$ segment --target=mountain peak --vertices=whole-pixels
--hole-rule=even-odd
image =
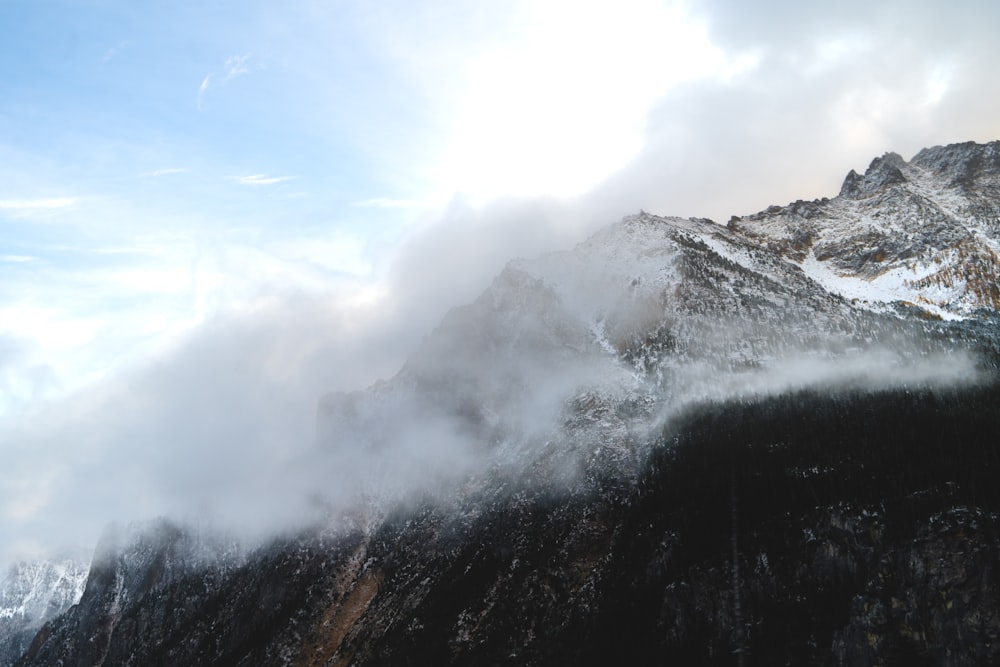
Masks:
[[[912,165],[925,169],[949,180],[950,184],[966,188],[971,187],[984,176],[1000,176],[1000,141],[994,141],[984,144],[969,142],[926,148],[920,151],[911,161]]]
[[[87,567],[82,560],[73,555],[61,558],[31,562],[19,562],[10,566],[5,578],[0,578],[0,665],[10,664],[27,649],[32,639],[44,624],[80,600],[87,577]]]
[[[862,176],[852,169],[846,177],[840,191],[840,197],[851,199],[862,199],[883,191],[890,186],[905,183],[924,174],[943,180],[947,186],[969,191],[986,178],[1000,176],[1000,140],[981,144],[971,141],[922,149],[908,162],[897,153],[889,152],[873,160]]]
[[[862,177],[852,169],[847,175],[840,191],[840,196],[846,198],[857,199],[869,196],[889,186],[908,182],[902,170],[906,167],[906,162],[898,153],[889,152],[879,158],[875,158],[871,163]]]

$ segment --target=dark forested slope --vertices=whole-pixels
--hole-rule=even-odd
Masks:
[[[222,577],[215,571],[192,572],[173,580],[155,557],[142,566],[148,580],[132,599],[112,603],[117,572],[93,573],[82,603],[45,629],[21,664],[310,664],[691,664],[914,663],[980,664],[1000,660],[1000,519],[1000,441],[1000,385],[989,384],[971,389],[815,392],[699,406],[670,423],[633,484],[609,477],[588,491],[553,496],[533,487],[485,491],[458,515],[433,504],[387,517],[372,534],[310,535],[274,543]],[[81,632],[88,619],[103,618],[114,633]],[[177,534],[161,530],[162,553],[169,554]]]

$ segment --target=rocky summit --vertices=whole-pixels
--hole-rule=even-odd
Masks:
[[[780,206],[719,223],[635,214],[564,252],[510,262],[478,300],[452,310],[394,377],[356,392],[331,394],[319,399],[316,449],[331,492],[315,500],[327,513],[313,527],[247,550],[167,520],[108,531],[97,550],[81,593],[56,595],[3,658],[15,665],[843,664],[990,664],[1000,661],[1000,380],[1000,142],[927,148],[908,161],[893,153],[875,159],[863,175],[851,171],[836,197]],[[26,609],[27,590],[7,586],[2,609]]]
[[[798,264],[808,275],[830,289],[868,304],[895,302],[913,303],[933,315],[947,318],[967,315],[980,308],[1000,308],[1000,290],[996,278],[1000,264],[997,247],[1000,206],[1000,141],[982,145],[970,143],[921,150],[909,163],[893,152],[873,161],[863,176],[850,171],[837,198],[772,207],[761,213],[731,220],[728,227]]]

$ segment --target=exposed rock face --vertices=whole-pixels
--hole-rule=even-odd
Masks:
[[[882,157],[874,159],[863,177],[851,170],[845,180],[840,192],[841,197],[852,199],[859,199],[875,194],[889,186],[903,184],[907,182],[902,170],[906,168],[906,163],[901,156],[895,153],[888,153]]]
[[[913,165],[933,172],[940,177],[947,179],[950,185],[959,186],[975,195],[987,195],[994,194],[1000,172],[1000,140],[984,144],[977,144],[973,142],[922,149],[912,160]]]
[[[993,663],[1000,659],[1000,612],[996,602],[1000,597],[997,567],[1000,563],[1000,544],[997,539],[997,513],[961,506],[933,514],[920,523],[910,542],[893,551],[881,555],[863,591],[852,600],[849,625],[835,635],[833,647],[839,662],[859,665],[890,664],[890,656],[907,659],[931,658],[938,664],[976,664]]]
[[[319,406],[320,445],[330,457],[331,488],[355,488],[370,504],[243,556],[163,521],[103,540],[79,603],[40,630],[18,665],[679,664],[982,664],[1000,661],[1000,486],[1000,399],[997,301],[1000,183],[996,143],[928,149],[909,162],[892,153],[875,160],[862,177],[852,171],[835,199],[792,203],[719,226],[704,220],[634,215],[567,252],[512,262],[478,300],[451,312],[395,377],[363,391],[326,397]]]

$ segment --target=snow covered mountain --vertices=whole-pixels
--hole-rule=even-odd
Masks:
[[[44,626],[16,665],[185,664],[497,664],[720,663],[748,654],[762,664],[900,664],[921,661],[979,664],[1000,661],[1000,493],[997,489],[1000,367],[1000,142],[928,148],[908,162],[893,153],[875,160],[863,176],[850,172],[838,196],[733,218],[727,225],[639,213],[603,230],[569,251],[510,262],[478,300],[452,310],[394,377],[366,389],[322,397],[318,413],[318,448],[332,508],[353,497],[352,513],[333,512],[331,522],[237,557],[221,546],[209,558],[187,530],[163,521],[104,539],[79,603]]]
[[[909,164],[893,153],[875,160],[863,177],[851,171],[838,197],[777,207],[719,225],[707,220],[662,217],[642,212],[606,228],[570,251],[512,261],[475,302],[452,310],[395,377],[368,390],[324,397],[319,410],[321,441],[341,454],[359,448],[386,453],[378,474],[395,490],[406,486],[406,473],[429,453],[414,442],[438,441],[441,458],[533,470],[542,479],[559,479],[567,468],[584,470],[591,477],[613,466],[626,475],[665,420],[691,404],[752,394],[769,394],[812,386],[851,385],[953,384],[974,379],[978,345],[995,338],[1000,242],[1000,142],[925,149]],[[339,468],[358,470],[345,460]],[[456,471],[467,474],[473,463]]]
[[[16,563],[11,565],[5,577],[0,583],[0,664],[8,664],[24,652],[32,639],[44,623],[58,615],[80,600],[87,580],[87,564],[80,559],[67,559]]]
[[[774,206],[761,213],[729,220],[728,228],[790,260],[828,290],[874,308],[894,302],[912,303],[934,316],[945,318],[968,317],[980,308],[1000,309],[1000,287],[997,282],[1000,258],[1000,141],[983,144],[969,143],[921,150],[909,163],[893,152],[873,161],[863,176],[850,171],[837,198],[808,202],[799,201],[784,207]]]

